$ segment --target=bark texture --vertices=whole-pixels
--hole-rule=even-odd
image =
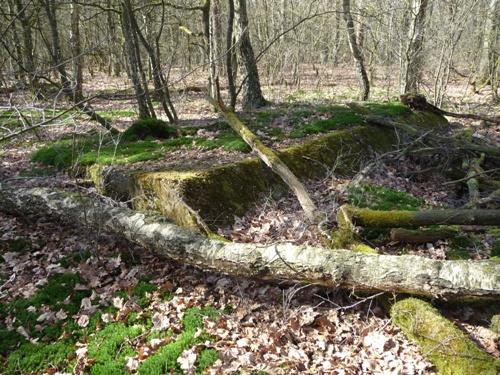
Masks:
[[[343,0],[343,9],[344,19],[346,23],[347,29],[348,40],[351,52],[356,64],[356,71],[360,87],[360,100],[368,100],[369,96],[370,86],[365,66],[364,58],[357,40],[355,31],[353,18],[351,14],[350,5],[351,7],[350,0]]]
[[[402,57],[401,88],[401,94],[417,92],[422,73],[423,65],[423,49],[424,37],[426,26],[426,16],[429,0],[413,0],[410,8],[411,16],[410,14],[411,20],[408,36],[408,42],[406,50]]]
[[[202,268],[237,276],[252,277],[267,280],[283,280],[368,291],[378,290],[452,299],[492,299],[500,297],[500,263],[484,261],[441,261],[412,256],[371,255],[343,250],[335,250],[280,243],[268,245],[233,243],[214,240],[167,222],[163,217],[139,213],[122,206],[114,206],[77,194],[40,188],[24,189],[0,186],[0,206],[3,211],[25,215],[48,214],[73,224],[77,223],[107,230],[144,246],[159,256]]]
[[[250,38],[249,25],[247,10],[247,0],[238,0],[238,7],[237,11],[239,26],[241,30],[240,43],[240,50],[242,59],[246,72],[245,90],[243,100],[243,107],[247,109],[263,107],[267,103],[262,93],[257,63]]]

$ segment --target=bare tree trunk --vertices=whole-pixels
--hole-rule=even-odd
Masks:
[[[351,14],[350,4],[350,0],[343,0],[343,5],[344,19],[346,23],[347,29],[348,40],[351,52],[356,64],[356,71],[359,83],[360,89],[360,100],[367,101],[369,97],[370,87],[368,77],[364,63],[364,59],[361,51],[358,44],[355,31],[353,18]]]
[[[156,49],[152,47],[151,44],[143,34],[137,22],[135,15],[131,13],[130,18],[132,26],[147,52],[151,62],[151,72],[156,94],[159,98],[165,113],[172,124],[176,124],[178,120],[176,112],[172,102],[171,101],[166,80],[162,73],[161,62],[161,58],[159,46],[159,39],[161,35],[162,26],[157,37]]]
[[[209,37],[208,41],[209,49],[209,64],[210,69],[209,86],[210,90],[209,95],[218,100],[217,83],[219,79],[220,71],[220,66],[219,59],[223,57],[220,50],[221,36],[221,24],[220,19],[221,15],[220,10],[220,0],[209,0]]]
[[[249,109],[263,107],[267,102],[262,93],[258,69],[250,37],[248,16],[247,11],[247,4],[246,0],[238,0],[238,4],[239,6],[236,12],[238,16],[238,22],[241,30],[240,43],[240,51],[246,72],[245,90],[243,100],[243,107]]]
[[[234,42],[233,37],[234,25],[235,9],[234,0],[228,0],[228,20],[226,38],[226,67],[228,84],[228,88],[230,100],[229,108],[233,111],[235,110],[237,96],[235,80],[237,71],[236,70],[237,65],[235,59],[236,55],[234,52]]]
[[[410,9],[411,13],[411,20],[409,30],[407,47],[403,56],[402,57],[402,65],[400,93],[402,94],[409,93],[416,93],[418,90],[420,82],[422,78],[423,60],[423,47],[426,24],[426,16],[429,0],[412,0],[412,5]]]
[[[489,0],[488,9],[484,26],[484,30],[478,71],[476,80],[475,81],[476,91],[482,86],[489,83],[494,87],[495,71],[497,67],[498,51],[498,44],[499,46],[498,37],[499,37],[498,33],[499,27],[498,23],[500,20],[500,2],[497,0]]]
[[[455,299],[492,300],[500,298],[500,263],[492,261],[448,261],[436,260],[410,255],[399,256],[366,254],[343,250],[336,250],[305,246],[296,246],[289,243],[277,243],[266,245],[224,242],[210,239],[194,232],[167,222],[160,216],[139,213],[124,206],[115,206],[80,195],[47,188],[13,189],[0,185],[0,209],[5,212],[21,214],[25,217],[43,214],[68,223],[89,226],[96,229],[105,229],[147,248],[159,256],[198,267],[237,276],[257,278],[263,280],[283,280],[364,291],[383,291],[413,294],[435,298]]]
[[[23,41],[23,45],[24,67],[28,75],[29,84],[32,89],[36,89],[38,85],[37,73],[36,73],[34,65],[34,58],[35,60],[34,52],[32,32],[32,28],[29,21],[26,10],[26,4],[23,3],[22,0],[16,0],[16,8],[19,20],[21,24],[22,29]]]
[[[71,33],[70,40],[72,48],[73,77],[73,102],[80,102],[83,98],[83,74],[82,70],[83,66],[83,55],[81,46],[80,29],[80,5],[73,0],[71,4]]]
[[[146,93],[139,76],[139,66],[136,53],[137,51],[132,23],[130,16],[131,9],[129,9],[130,2],[122,2],[122,29],[125,40],[129,65],[129,73],[134,89],[137,101],[139,113],[139,118],[147,118],[152,117],[146,98]]]

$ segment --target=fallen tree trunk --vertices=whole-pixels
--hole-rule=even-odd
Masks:
[[[265,280],[284,280],[367,291],[385,291],[451,299],[496,299],[500,297],[500,263],[486,261],[443,261],[408,255],[404,256],[375,255],[305,246],[296,246],[289,243],[279,243],[267,245],[236,243],[213,240],[189,230],[167,222],[164,217],[139,213],[122,206],[115,206],[78,194],[41,188],[10,188],[0,185],[0,209],[6,212],[31,215],[47,214],[73,224],[77,223],[102,228],[148,248],[159,256],[202,268],[236,276],[249,277]]]
[[[446,150],[446,146],[452,149],[459,150],[463,150],[484,153],[489,156],[500,157],[500,148],[485,145],[481,145],[468,142],[454,140],[447,137],[432,134],[432,138],[426,140],[432,145],[438,146],[434,148],[429,148],[429,150]],[[414,137],[426,136],[427,134],[416,128],[411,125],[389,119],[381,116],[371,115],[367,115],[363,117],[368,123],[372,123],[381,126],[388,127],[392,129],[398,129]]]
[[[235,113],[227,109],[224,105],[219,94],[219,102],[213,98],[208,97],[209,102],[221,113],[226,121],[230,126],[251,148],[266,165],[283,180],[288,187],[293,191],[306,215],[306,216],[311,223],[318,223],[324,215],[320,215],[315,204],[301,182],[290,169],[273,150],[263,144],[261,140],[237,117]]]
[[[457,118],[461,118],[479,120],[500,124],[500,117],[491,117],[482,115],[472,114],[464,114],[451,112],[443,110],[427,102],[425,96],[418,94],[405,94],[400,96],[401,102],[409,107],[414,110],[426,111],[438,114],[443,116],[447,116]]]
[[[415,227],[433,225],[477,225],[496,226],[500,225],[500,210],[477,209],[449,209],[437,210],[415,211],[381,211],[362,208],[357,208],[348,206],[343,210],[348,213],[350,219],[354,225],[369,227],[387,228],[408,227]]]
[[[459,234],[459,230],[445,229],[435,229],[413,230],[406,229],[400,228],[393,228],[390,233],[390,237],[392,241],[417,244],[421,243],[434,242],[438,240],[446,239],[455,237]]]

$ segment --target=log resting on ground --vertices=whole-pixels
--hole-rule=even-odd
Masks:
[[[496,226],[500,226],[500,210],[476,209],[444,209],[440,210],[408,211],[399,210],[391,211],[381,211],[348,206],[345,210],[349,213],[349,217],[353,224],[366,227],[390,228],[405,227],[415,227],[433,225],[475,225]]]
[[[159,256],[202,268],[237,276],[258,278],[264,280],[284,280],[367,291],[385,291],[451,299],[498,299],[500,295],[500,263],[489,261],[443,261],[408,255],[402,256],[362,254],[344,250],[336,250],[284,243],[265,245],[228,242],[210,239],[185,228],[172,224],[163,217],[134,211],[122,206],[117,206],[80,194],[42,188],[11,188],[0,185],[0,211],[25,215],[48,215],[72,224],[78,223],[107,230],[143,246]]]

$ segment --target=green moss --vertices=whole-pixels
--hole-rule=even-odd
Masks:
[[[422,354],[428,358],[436,367],[440,374],[459,374],[463,375],[490,374],[497,374],[500,369],[500,362],[478,348],[472,340],[445,318],[434,308],[429,303],[413,298],[408,298],[394,304],[391,310],[391,316],[394,323],[404,332],[407,337],[418,344]]]
[[[362,208],[369,208],[375,210],[416,210],[422,206],[423,200],[415,197],[407,193],[398,191],[388,188],[366,184],[368,185],[349,186],[347,191],[348,193],[347,199],[349,204]]]
[[[360,243],[355,245],[354,245],[352,249],[354,252],[358,252],[368,254],[376,254],[378,253],[377,250],[365,244]]]
[[[0,355],[6,355],[6,354],[25,342],[26,342],[26,338],[15,331],[10,331],[6,329],[0,328]]]
[[[110,120],[123,118],[124,117],[132,117],[136,116],[136,111],[128,109],[111,109],[113,110],[103,111],[98,111],[97,113],[103,117],[104,117]]]
[[[196,373],[199,374],[203,374],[205,369],[206,369],[216,362],[219,357],[219,356],[218,352],[214,349],[208,348],[210,349],[205,349],[200,352],[195,365],[196,365]]]
[[[143,140],[148,138],[159,139],[166,139],[175,137],[177,134],[177,130],[169,125],[164,121],[152,118],[146,119],[140,119],[135,122],[124,132],[122,137],[124,141],[130,142],[131,141]]]
[[[157,290],[157,286],[153,284],[149,283],[145,281],[139,281],[139,282],[134,288],[132,294],[137,298],[137,302],[140,306],[144,308],[145,307],[149,304],[149,299],[146,295],[147,293],[151,293]]]
[[[132,175],[132,192],[134,207],[139,210],[157,210],[180,225],[198,228],[196,220],[192,216],[189,207],[197,211],[203,220],[212,228],[225,223],[231,223],[235,216],[241,216],[262,194],[269,191],[282,192],[286,190],[281,180],[257,158],[249,158],[237,162],[206,169],[178,172],[173,171],[163,172],[139,173]],[[315,140],[279,151],[278,154],[298,178],[305,179],[322,176],[329,171],[322,166],[331,166],[336,164],[337,158],[343,157],[335,172],[340,175],[348,175],[359,168],[359,158],[369,152],[368,144],[375,150],[381,151],[390,149],[393,137],[391,133],[384,133],[373,127],[358,127],[353,129],[331,133]]]
[[[90,291],[74,291],[75,284],[82,282],[78,275],[69,274],[55,274],[49,278],[47,284],[42,287],[34,296],[28,299],[22,299],[13,301],[5,305],[3,314],[8,314],[16,318],[16,326],[23,326],[32,336],[40,338],[46,341],[56,339],[64,333],[65,327],[68,323],[64,321],[60,321],[46,326],[40,331],[34,329],[37,324],[37,319],[40,314],[39,312],[32,312],[27,309],[31,306],[36,307],[49,306],[52,311],[64,310],[70,315],[76,314],[79,310],[82,299],[90,295]]]
[[[142,327],[136,326],[128,327],[122,323],[113,323],[106,326],[103,330],[99,332],[93,337],[88,346],[88,357],[94,361],[90,373],[94,375],[102,375],[126,373],[125,363],[126,357],[135,355],[135,353],[129,342],[138,336],[142,333]]]
[[[191,308],[186,311],[182,322],[183,328],[183,332],[178,336],[174,342],[164,346],[156,353],[152,356],[146,359],[140,366],[138,370],[138,374],[151,375],[170,373],[182,373],[176,359],[182,354],[182,352],[197,343],[206,341],[208,339],[205,334],[195,337],[197,330],[203,327],[203,315],[213,319],[219,315],[218,311],[212,307],[206,307],[204,308]],[[208,364],[209,360],[213,358],[213,353],[206,354],[205,363]]]
[[[70,356],[74,354],[75,349],[73,343],[62,342],[59,342],[46,345],[27,343],[22,345],[19,349],[11,353],[7,359],[5,370],[4,374],[23,374],[35,372],[41,372],[49,368],[62,368],[69,362]]]
[[[24,253],[30,251],[32,246],[31,242],[24,238],[20,237],[15,239],[9,240],[0,240],[0,253],[5,252],[17,252]]]

